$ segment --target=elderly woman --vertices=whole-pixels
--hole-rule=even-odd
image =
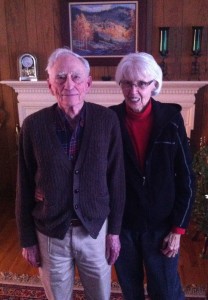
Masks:
[[[181,107],[177,104],[160,103],[151,97],[160,93],[162,82],[162,70],[150,54],[140,52],[126,55],[120,62],[117,68],[115,78],[121,89],[124,97],[124,103],[111,107],[119,117],[123,138],[123,144],[125,161],[126,183],[127,190],[126,195],[126,202],[121,235],[121,251],[115,267],[125,300],[140,300],[145,299],[144,280],[146,273],[147,291],[152,300],[182,300],[184,297],[177,269],[178,265],[180,242],[181,235],[184,234],[189,222],[193,198],[193,173],[191,167],[190,151],[181,111]]]

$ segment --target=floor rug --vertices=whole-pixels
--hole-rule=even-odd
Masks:
[[[13,273],[0,272],[0,300],[47,300],[42,285],[38,276],[21,275],[11,274]],[[193,285],[191,285],[184,288],[186,300],[204,300],[208,298],[206,296],[207,292],[206,288]],[[82,284],[81,284],[80,280],[75,280],[73,295],[73,300],[85,300]],[[123,300],[123,297],[120,288],[119,284],[116,282],[112,282],[111,296],[110,300]],[[149,299],[147,295],[146,297],[147,300]]]

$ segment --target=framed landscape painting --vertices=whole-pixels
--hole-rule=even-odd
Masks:
[[[97,1],[93,0],[89,1],[72,1],[66,0],[61,3],[65,3],[62,7],[62,39],[64,46],[68,46],[73,51],[82,56],[86,57],[89,61],[91,65],[116,65],[121,58],[125,55],[132,52],[138,51],[138,46],[144,48],[146,36],[146,1],[142,0],[132,1]]]
[[[80,55],[87,57],[121,57],[128,53],[137,51],[137,40],[138,34],[137,30],[138,16],[138,1],[119,1],[119,3],[115,1],[106,1],[104,2],[77,2],[69,3],[69,21],[70,41],[71,49]]]

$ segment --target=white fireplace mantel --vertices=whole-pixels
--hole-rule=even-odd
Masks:
[[[57,101],[50,93],[46,81],[37,81],[33,82],[29,81],[0,81],[0,83],[13,88],[17,94],[18,108],[20,127],[26,116],[43,108],[51,105]],[[162,102],[177,103],[182,106],[182,113],[184,120],[187,133],[189,137],[194,125],[195,101],[195,94],[197,93],[198,89],[208,84],[208,81],[165,81],[160,94],[154,98]],[[86,100],[95,103],[108,107],[108,106],[121,103],[124,100],[120,89],[114,81],[94,81],[91,90],[86,96]]]

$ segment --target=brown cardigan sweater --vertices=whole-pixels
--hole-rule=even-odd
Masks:
[[[96,238],[104,222],[108,217],[108,233],[119,234],[122,220],[125,197],[125,184],[122,145],[119,122],[114,112],[101,106],[86,102],[86,117],[84,130],[78,158],[73,168],[57,137],[54,118],[56,104],[51,107],[43,109],[27,117],[23,123],[20,134],[16,205],[16,218],[22,248],[37,244],[36,229],[48,236],[63,239],[69,227],[73,206],[77,215],[91,236]]]

